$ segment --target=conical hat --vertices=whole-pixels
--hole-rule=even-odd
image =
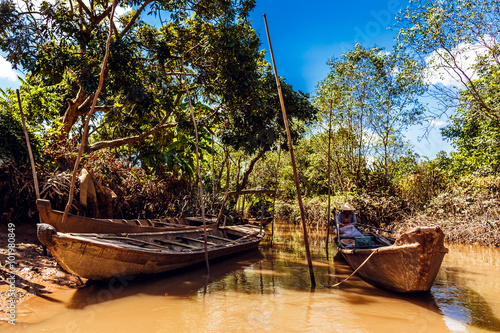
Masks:
[[[355,211],[355,208],[350,204],[346,202],[340,209],[342,211]]]

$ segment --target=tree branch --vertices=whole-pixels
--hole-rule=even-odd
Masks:
[[[243,175],[242,181],[237,186],[237,191],[235,192],[241,192],[246,186],[247,185],[249,176],[253,170],[256,163],[264,154],[266,152],[263,150],[259,150],[257,154],[250,162],[248,166]]]
[[[80,6],[80,8],[82,8],[92,19],[94,16],[88,7],[84,4],[82,0],[77,0],[77,1]],[[110,9],[111,11],[111,8]],[[109,12],[108,13],[109,15]]]
[[[149,131],[141,133],[140,135],[127,137],[125,138],[121,138],[113,140],[105,141],[98,142],[89,146],[88,149],[91,152],[99,150],[106,148],[113,148],[123,146],[123,145],[135,143],[141,141],[147,137],[167,128],[172,128],[178,125],[174,123],[172,124],[159,124]]]
[[[112,148],[121,146],[141,141],[142,140],[149,136],[167,128],[171,128],[177,126],[177,123],[171,124],[165,124],[170,116],[168,112],[158,124],[149,131],[143,133],[139,135],[116,139],[115,140],[103,141],[90,145],[88,148],[89,151],[95,151],[106,148]],[[175,106],[179,103],[182,98],[183,94],[178,94],[175,100],[173,105]]]
[[[122,31],[120,34],[120,37],[123,38],[123,37],[128,31],[132,26],[141,13],[145,8],[146,6],[150,4],[153,0],[147,0],[137,9],[134,15],[131,19],[127,25]]]
[[[110,11],[111,13],[112,6],[109,6],[99,15],[92,18],[92,20],[94,24],[98,24],[104,19],[109,16]]]

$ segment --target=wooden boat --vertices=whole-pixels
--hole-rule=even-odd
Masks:
[[[47,247],[60,265],[68,272],[90,280],[99,280],[108,279],[119,276],[133,276],[160,273],[199,263],[205,261],[204,230],[187,230],[141,233],[98,234],[80,233],[67,233],[57,232],[53,226],[42,223],[37,225],[37,234],[41,243]],[[256,248],[264,237],[265,233],[261,228],[249,225],[213,228],[207,231],[207,246],[209,260],[234,254]]]
[[[172,218],[158,219],[100,219],[68,214],[68,219],[64,224],[62,223],[63,211],[53,210],[52,209],[50,200],[38,199],[36,202],[38,211],[44,223],[54,226],[56,230],[60,232],[89,233],[112,233],[127,232],[131,233],[165,231],[187,229],[198,229],[204,226],[201,217]],[[214,227],[217,219],[212,216],[205,219],[207,225],[210,229]]]
[[[356,246],[355,239],[335,239],[334,243],[338,250],[353,270],[358,270],[357,274],[367,282],[377,287],[388,290],[401,293],[420,292],[427,292],[433,284],[443,259],[448,250],[444,245],[444,235],[440,227],[420,227],[410,230],[394,240],[372,232],[363,232],[365,235],[364,240],[370,240],[368,246]]]

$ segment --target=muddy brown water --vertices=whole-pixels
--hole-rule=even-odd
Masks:
[[[203,265],[189,269],[147,278],[128,277],[111,280],[101,284],[91,284],[77,290],[65,290],[32,298],[17,309],[17,321],[15,326],[4,323],[0,325],[1,332],[262,332],[500,332],[500,249],[473,246],[447,245],[450,251],[446,256],[437,279],[430,292],[422,295],[400,295],[374,288],[355,275],[338,287],[332,288],[327,287],[345,279],[352,271],[345,262],[335,256],[335,249],[331,246],[326,257],[324,233],[311,228],[309,235],[317,287],[311,291],[309,271],[304,253],[301,228],[276,225],[273,246],[267,241],[257,250],[210,264],[210,276]]]

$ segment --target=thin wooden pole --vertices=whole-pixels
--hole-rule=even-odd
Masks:
[[[327,170],[328,184],[328,193],[327,216],[327,225],[326,248],[326,255],[327,261],[329,256],[328,250],[328,246],[330,229],[330,224],[331,202],[331,174],[330,176],[331,170],[331,134],[332,106],[332,102],[330,99],[329,112],[329,120],[328,143],[328,160],[327,164],[328,164]]]
[[[107,37],[105,54],[101,68],[98,89],[95,94],[93,100],[90,111],[84,126],[84,130],[82,136],[81,142],[78,153],[75,163],[73,171],[68,200],[62,219],[63,225],[67,220],[69,212],[73,199],[77,173],[84,145],[87,139],[88,130],[89,124],[96,107],[97,101],[103,86],[107,63],[110,51],[109,50],[111,40],[113,33],[113,21],[116,5],[117,7],[118,0],[113,0],[112,8],[111,13],[109,18],[110,22],[109,32]]]
[[[212,160],[212,192],[211,209],[211,213],[213,213],[213,206],[215,199],[215,184],[216,180],[215,175],[215,160],[214,141],[214,135],[215,134],[211,133],[211,140]]]
[[[207,229],[205,215],[205,210],[203,192],[203,184],[201,174],[201,170],[199,158],[199,140],[197,124],[193,108],[187,79],[185,76],[186,84],[186,90],[190,111],[192,118],[195,134],[196,143],[195,148],[195,152],[197,168],[199,187],[200,205],[203,224],[204,234],[204,241],[205,259],[207,270],[207,275],[210,275],[210,271],[208,253],[208,244]],[[182,66],[184,66],[184,58],[183,62]]]
[[[242,198],[241,211],[241,219],[243,223],[244,215],[245,204],[246,198],[246,194],[243,194]]]
[[[272,221],[271,240],[271,246],[272,248],[274,237],[274,232],[275,212],[275,208],[276,198],[278,191],[278,172],[280,163],[281,155],[281,138],[279,143],[278,150],[278,159],[276,167],[275,182],[275,190],[273,198],[273,202]]]
[[[40,194],[39,187],[36,170],[34,159],[28,134],[23,111],[20,94],[19,89],[16,89],[17,98],[18,98],[19,109],[22,121],[24,134],[28,151],[33,175],[34,183],[36,198],[40,200]],[[46,246],[42,244],[43,255],[47,257],[47,250]],[[39,213],[39,223],[43,223],[42,218]]]
[[[22,121],[25,138],[28,151],[30,160],[33,177],[36,196],[37,199],[40,199],[39,185],[38,183],[37,176],[34,159],[32,151],[28,134],[24,116],[19,89],[16,89],[16,90],[18,101],[19,108]],[[40,216],[40,221],[42,221],[41,218]]]
[[[224,206],[227,200],[229,193],[230,174],[231,160],[230,158],[227,158],[227,168],[226,181],[226,185],[225,194],[222,203],[216,222],[216,227],[219,227],[223,214],[224,210]],[[229,157],[229,152],[227,152],[227,157]]]
[[[305,212],[303,207],[299,181],[296,166],[293,148],[290,131],[288,123],[287,116],[282,93],[281,88],[280,82],[277,71],[270,37],[266,16],[264,13],[264,18],[266,30],[273,66],[278,91],[282,112],[284,122],[287,134],[291,158],[292,165],[297,192],[298,200],[300,211],[303,230],[306,253],[309,269],[312,287],[314,288],[316,285],[313,268],[312,264],[308,238],[307,229],[305,221]]]

